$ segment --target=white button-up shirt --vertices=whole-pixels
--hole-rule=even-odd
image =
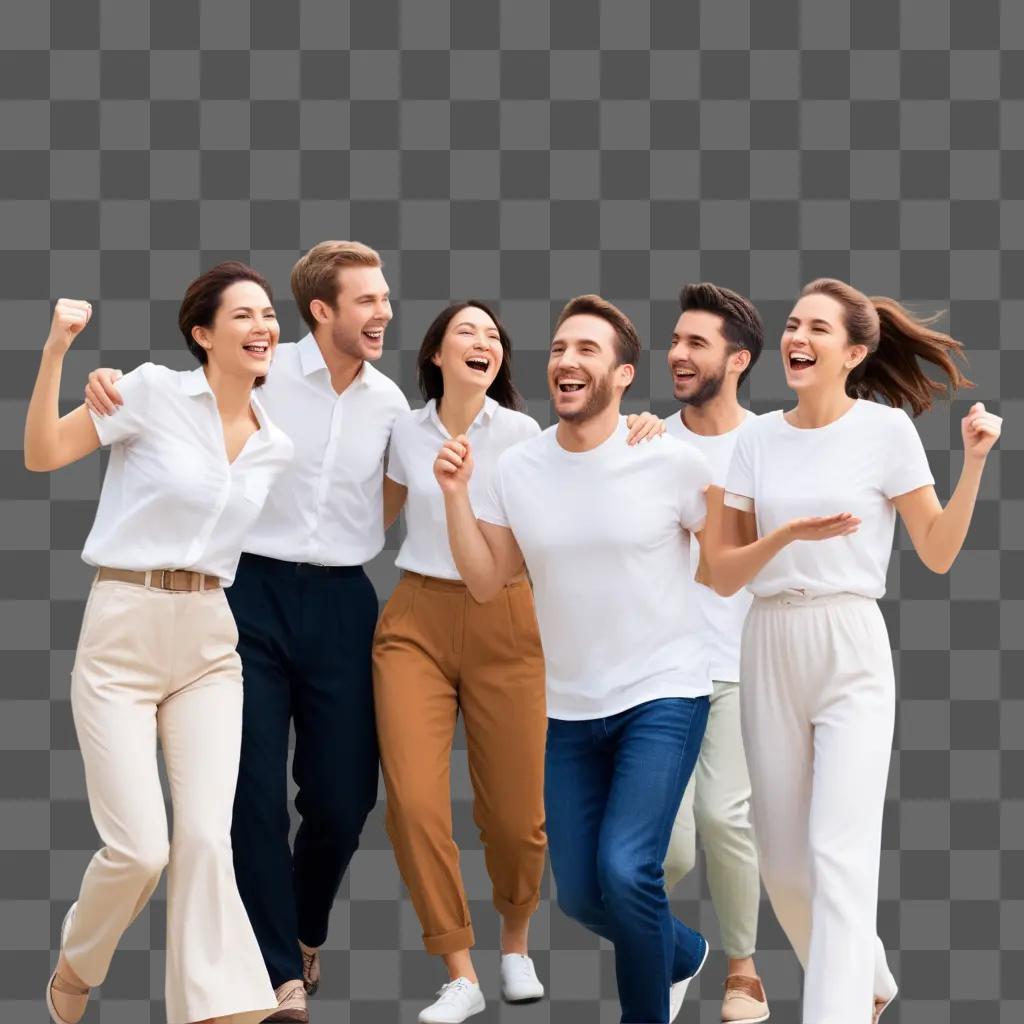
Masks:
[[[434,399],[424,407],[399,417],[394,426],[387,472],[388,477],[409,489],[405,508],[406,536],[396,560],[397,567],[422,574],[445,579],[460,579],[449,545],[443,495],[432,470],[439,448],[451,436],[438,416]],[[466,433],[472,448],[474,468],[469,484],[470,503],[475,508],[487,493],[498,457],[508,448],[540,433],[540,426],[529,416],[501,406],[490,396]]]
[[[335,392],[323,355],[311,333],[297,343],[279,345],[260,397],[274,422],[293,440],[295,456],[270,493],[262,514],[245,539],[244,551],[287,561],[335,565],[363,565],[377,555],[384,547],[382,491],[385,454],[396,417],[410,408],[400,388],[366,361],[354,380],[340,395]]]
[[[226,586],[232,582],[246,533],[260,513],[270,487],[291,458],[292,445],[287,436],[272,423],[255,392],[251,403],[261,427],[250,436],[233,463],[228,463],[223,427],[214,395],[202,368],[182,373],[148,362],[125,375],[117,384],[124,401],[113,416],[91,416],[102,444],[112,446],[95,520],[82,552],[87,564],[130,570],[188,569],[219,577]]]

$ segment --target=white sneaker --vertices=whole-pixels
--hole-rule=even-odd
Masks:
[[[464,977],[460,977],[443,985],[437,994],[440,998],[420,1013],[418,1017],[420,1024],[459,1024],[471,1016],[484,1010],[485,1002],[480,986]]]
[[[529,956],[521,954],[509,954],[501,956],[501,982],[503,999],[510,1003],[532,1002],[541,999],[544,995],[544,987],[537,977],[533,961]]]
[[[690,984],[701,972],[706,962],[710,949],[709,943],[705,939],[705,949],[703,957],[695,972],[689,977],[671,985],[670,992],[670,1002],[669,1023],[675,1021],[681,1010],[686,992]]]

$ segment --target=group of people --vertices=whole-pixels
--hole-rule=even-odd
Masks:
[[[95,568],[72,674],[71,699],[93,817],[102,841],[66,919],[45,999],[54,1024],[77,1024],[117,945],[168,867],[166,1001],[169,1024],[308,1022],[333,903],[384,775],[388,832],[429,952],[442,957],[448,978],[420,1022],[458,1024],[486,1005],[470,951],[475,939],[452,830],[450,760],[458,715],[464,722],[474,807],[501,927],[501,996],[512,1003],[544,996],[527,944],[548,849],[561,910],[613,944],[624,1024],[672,1022],[710,950],[706,938],[673,916],[668,893],[693,866],[699,832],[728,965],[721,1020],[734,1024],[767,1020],[770,1007],[754,961],[761,880],[805,972],[803,1024],[874,1023],[897,993],[875,925],[882,816],[895,704],[890,642],[879,610],[897,512],[927,567],[945,573],[961,548],[1000,420],[977,402],[964,418],[962,476],[943,509],[911,418],[965,385],[960,344],[888,299],[870,299],[838,280],[812,281],[793,306],[781,340],[782,369],[797,401],[790,409],[755,417],[736,398],[763,349],[762,321],[749,299],[712,284],[685,285],[667,359],[680,415],[623,417],[620,406],[640,363],[641,339],[626,314],[596,294],[572,298],[556,321],[546,376],[557,423],[542,431],[513,385],[511,338],[493,309],[475,299],[446,306],[427,329],[417,360],[422,409],[376,368],[392,313],[380,255],[358,242],[320,242],[296,263],[290,285],[309,334],[281,346],[269,282],[245,263],[220,263],[188,286],[178,325],[199,366],[184,373],[147,363],[129,372],[94,370],[82,406],[62,417],[57,406],[64,354],[92,316],[87,301],[58,300],[27,416],[24,457],[29,470],[52,471],[109,444],[111,455],[84,560]],[[383,549],[386,528],[405,510],[400,582],[382,611],[363,566]],[[175,822],[169,837],[157,767],[156,738],[163,749]],[[291,727],[298,830],[290,842],[287,770]]]

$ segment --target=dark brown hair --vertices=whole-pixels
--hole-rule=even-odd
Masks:
[[[211,328],[221,303],[222,295],[227,288],[239,281],[252,281],[264,289],[272,305],[274,296],[269,282],[255,269],[240,261],[226,261],[216,265],[199,276],[188,286],[179,308],[178,325],[190,351],[202,366],[208,362],[208,353],[191,335],[195,327]],[[259,377],[254,381],[257,387],[264,383],[266,377]]]
[[[914,417],[931,408],[936,397],[951,397],[958,389],[974,387],[957,364],[956,360],[966,363],[962,344],[948,335],[931,328],[940,315],[919,319],[892,298],[868,297],[850,285],[836,279],[820,278],[806,285],[801,295],[824,294],[834,299],[842,306],[849,343],[868,346],[868,355],[848,376],[845,389],[850,396],[878,400],[895,407],[909,406]],[[929,377],[920,365],[921,359],[938,367],[946,379],[938,382]]]
[[[705,282],[684,284],[679,297],[681,312],[700,311],[718,315],[722,320],[721,333],[728,343],[731,354],[742,349],[750,353],[750,362],[740,375],[738,383],[742,384],[761,354],[764,342],[764,326],[758,311],[751,301],[733,290]]]
[[[571,299],[561,311],[555,325],[556,333],[566,320],[575,315],[591,315],[603,319],[613,327],[616,337],[616,350],[617,366],[630,365],[637,369],[641,350],[641,342],[637,331],[631,320],[617,307],[597,294],[586,294]]]
[[[338,271],[349,266],[382,267],[381,256],[373,249],[357,241],[323,241],[314,246],[296,262],[291,273],[291,288],[301,316],[311,331],[316,329],[317,323],[310,310],[311,302],[317,299],[324,302],[332,308],[336,308],[339,291]]]
[[[494,379],[487,390],[487,394],[504,407],[518,411],[524,410],[524,401],[512,381],[512,356],[511,339],[500,320],[486,304],[479,300],[470,299],[450,304],[437,315],[427,329],[417,357],[418,384],[425,401],[432,399],[439,403],[444,393],[443,376],[440,368],[432,360],[434,354],[440,350],[448,326],[457,314],[468,307],[477,308],[486,314],[494,323],[497,329],[503,355],[502,361]]]

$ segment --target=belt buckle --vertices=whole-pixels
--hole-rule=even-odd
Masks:
[[[192,590],[191,580],[188,577],[188,570],[166,570],[161,570],[161,588],[173,592],[187,592]],[[186,585],[180,588],[176,586],[175,573],[182,573],[186,574]]]

